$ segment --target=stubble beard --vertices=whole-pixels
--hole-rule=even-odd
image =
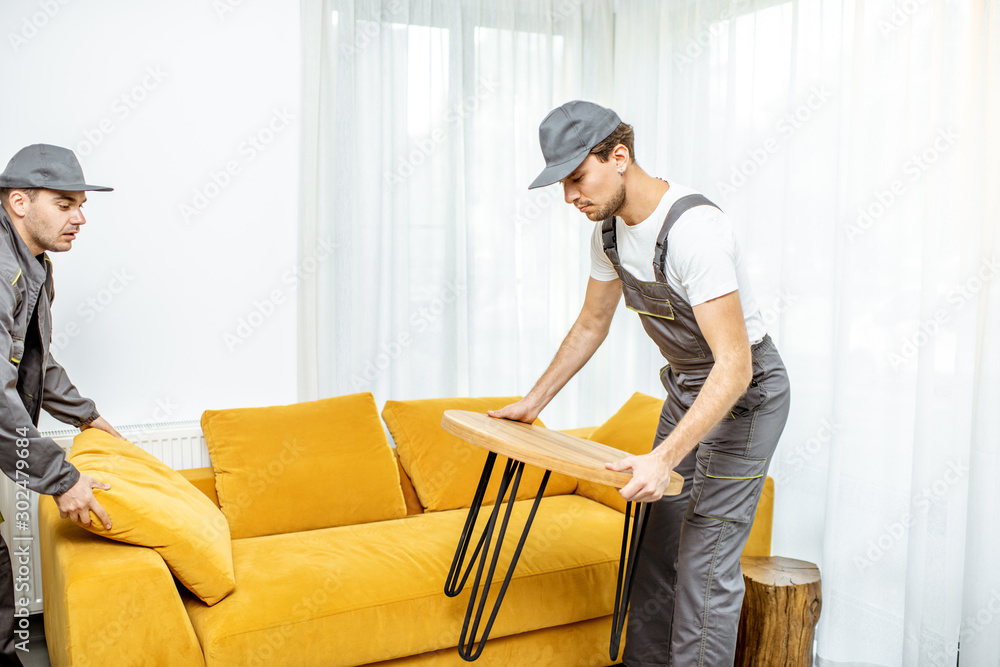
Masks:
[[[584,213],[591,221],[602,221],[612,216],[620,210],[624,205],[626,201],[626,189],[623,182],[619,188],[608,202],[599,208],[593,211]]]
[[[43,249],[43,251],[56,252],[61,252],[69,250],[72,246],[72,242],[67,242],[62,239],[62,228],[55,232],[52,232],[44,219],[33,208],[25,213],[25,226],[35,245]]]

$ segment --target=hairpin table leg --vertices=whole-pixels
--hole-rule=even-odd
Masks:
[[[489,451],[477,489],[470,507],[460,540],[447,577],[445,588],[445,594],[449,597],[457,596],[464,586],[466,581],[486,538],[486,533],[483,534],[476,547],[470,560],[469,566],[458,581],[482,503],[494,466],[497,454]]]
[[[617,661],[621,637],[628,608],[635,572],[635,563],[639,555],[648,516],[648,511],[645,504],[639,503],[632,514],[633,502],[626,503],[625,518],[613,616],[612,630],[609,653],[612,661]]]
[[[550,473],[546,470],[489,618],[476,645],[476,639],[512,512],[525,463],[508,458],[501,481],[496,503],[464,573],[458,581],[494,464],[496,456],[492,451],[488,457],[455,554],[445,587],[445,594],[452,598],[462,590],[478,557],[478,566],[458,646],[460,656],[467,661],[474,661],[481,655],[509,584],[544,492]],[[494,530],[509,487],[509,498],[501,525],[494,542]],[[484,581],[483,574],[488,559],[491,563]]]

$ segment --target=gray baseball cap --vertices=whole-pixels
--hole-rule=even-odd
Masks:
[[[530,184],[529,189],[546,186],[560,181],[577,169],[594,147],[606,138],[617,128],[621,121],[614,111],[590,102],[576,100],[565,103],[548,114],[539,126],[539,139],[546,166],[539,176]]]
[[[65,191],[113,191],[111,187],[86,184],[80,163],[72,150],[47,144],[34,144],[21,149],[11,159],[6,168],[0,175],[0,188],[38,188]]]

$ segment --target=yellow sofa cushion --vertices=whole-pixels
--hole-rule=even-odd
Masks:
[[[448,409],[466,410],[484,413],[517,401],[520,397],[457,398],[387,401],[381,415],[394,440],[403,468],[411,480],[422,505],[428,511],[439,511],[470,507],[488,454],[486,450],[468,443],[446,432],[441,426],[443,414]],[[536,467],[526,465],[518,490],[517,499],[533,497],[537,493],[544,471]],[[545,496],[573,493],[578,483],[575,479],[554,473],[547,482]],[[485,498],[489,504],[495,501],[503,471],[505,457],[498,457]]]
[[[400,518],[407,514],[395,461],[370,392],[284,406],[205,411],[201,421],[215,474],[219,501],[234,539],[300,531]]]
[[[609,638],[611,633],[612,617],[606,616],[557,627],[541,629],[508,637],[491,638],[486,649],[474,663],[475,667],[547,667],[571,665],[575,667],[606,667],[609,663]],[[436,651],[408,657],[372,663],[364,667],[468,667],[469,663],[461,658],[453,646],[448,650]]]
[[[189,597],[185,603],[204,651],[208,667],[240,665],[352,666],[440,650],[455,651],[470,594],[471,580],[456,598],[444,596],[444,583],[467,513],[457,510],[410,516],[400,520],[233,541],[234,559],[239,586],[226,600],[210,608]],[[490,636],[496,638],[607,616],[612,610],[623,520],[619,512],[572,494],[543,499]],[[498,590],[532,501],[517,501],[490,595]]]
[[[663,400],[637,392],[610,418],[591,433],[588,439],[634,454],[644,454],[651,451],[657,428]],[[617,490],[609,486],[581,480],[576,493],[624,512],[626,503]]]
[[[180,582],[208,604],[215,604],[232,591],[235,584],[229,527],[219,509],[202,493],[178,473],[135,445],[98,429],[87,429],[75,437],[69,459],[80,471],[111,485],[111,489],[96,491],[97,499],[107,512],[112,523],[110,532],[91,513],[92,521],[86,528],[95,534],[131,544],[150,547],[157,551]]]

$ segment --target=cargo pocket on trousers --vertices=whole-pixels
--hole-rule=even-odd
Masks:
[[[760,459],[749,459],[710,451],[704,481],[694,508],[694,513],[700,516],[725,521],[745,523],[752,519],[767,466],[767,461]]]

